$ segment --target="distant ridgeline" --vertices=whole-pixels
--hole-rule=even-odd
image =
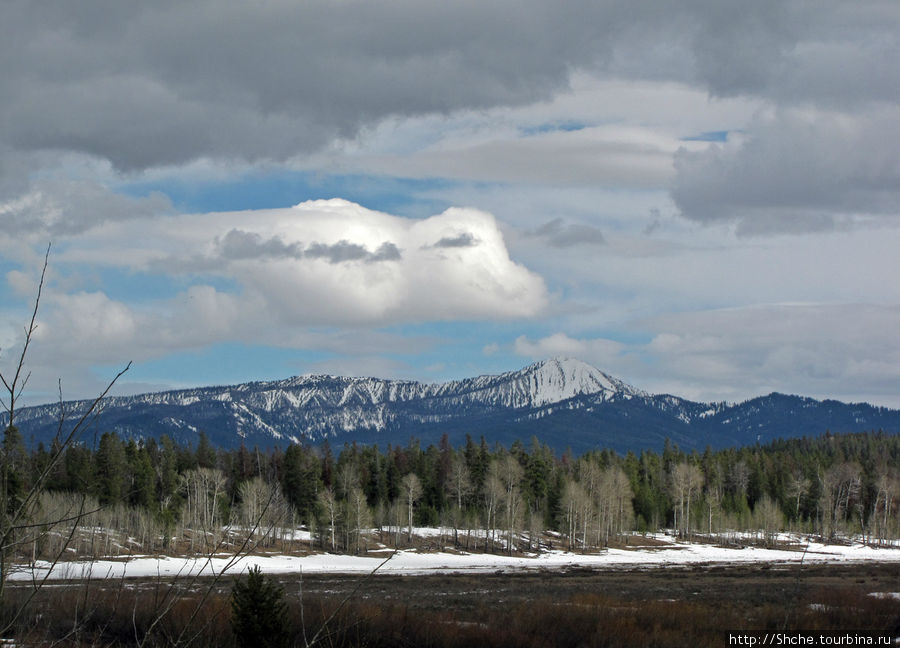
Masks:
[[[463,442],[467,434],[507,445],[535,437],[557,451],[569,448],[576,454],[603,447],[621,452],[662,448],[667,438],[683,449],[721,448],[767,442],[775,439],[880,430],[900,433],[900,410],[773,393],[738,404],[700,403],[669,395],[653,395],[633,387],[579,360],[550,358],[514,372],[435,384],[372,378],[309,376],[220,387],[209,387],[104,399],[100,414],[80,438],[89,446],[104,432],[113,431],[125,438],[158,438],[164,434],[180,443],[195,443],[201,430],[219,448],[287,446],[291,443],[351,443],[404,446],[412,437],[424,444],[436,444],[445,433],[454,446]],[[15,422],[27,444],[49,443],[58,430],[59,405],[17,409]],[[87,408],[88,400],[63,403],[68,420]]]

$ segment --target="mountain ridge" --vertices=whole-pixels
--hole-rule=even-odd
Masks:
[[[791,436],[881,429],[900,433],[900,411],[860,403],[851,404],[773,393],[736,404],[695,402],[668,394],[650,394],[575,358],[552,358],[530,364],[521,370],[439,383],[360,377],[316,375],[105,398],[93,435],[112,430],[126,437],[158,437],[165,433],[181,442],[192,443],[202,430],[217,446],[233,447],[242,443],[263,446],[322,442],[405,443],[415,436],[425,443],[436,442],[445,433],[455,444],[470,436],[484,436],[491,442],[509,443],[535,436],[557,449],[584,450],[607,447],[620,451],[660,448],[667,438],[686,448],[721,447]],[[17,409],[16,423],[27,440],[49,443],[58,426],[58,404]],[[62,404],[69,417],[84,409],[89,401],[72,401]],[[90,444],[90,433],[81,440]]]

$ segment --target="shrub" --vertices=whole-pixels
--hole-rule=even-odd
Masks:
[[[271,579],[263,575],[259,567],[255,566],[248,570],[247,579],[236,579],[231,593],[232,615],[232,628],[237,640],[238,646],[260,648],[279,648],[288,645],[288,637],[286,615],[286,606],[283,588]]]

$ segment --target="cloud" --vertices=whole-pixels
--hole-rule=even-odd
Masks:
[[[561,332],[534,340],[522,335],[514,341],[515,354],[533,359],[562,355],[580,358],[639,387],[654,393],[667,393],[702,401],[738,401],[776,391],[818,397],[900,406],[900,352],[897,348],[894,332],[900,324],[900,307],[865,304],[770,304],[746,307],[668,313],[632,323],[630,329],[647,337],[629,343],[605,338],[573,337]]]
[[[658,331],[645,349],[653,358],[656,371],[673,383],[689,386],[718,384],[721,393],[740,394],[744,397],[777,391],[832,397],[840,393],[845,398],[896,403],[896,394],[900,385],[899,354],[893,334],[900,322],[900,307],[854,304],[774,304],[769,305],[665,315],[655,318],[649,324]]]
[[[616,358],[626,349],[625,345],[617,341],[603,338],[585,339],[573,338],[562,332],[558,332],[546,337],[533,341],[524,335],[517,337],[514,343],[514,352],[518,355],[537,360],[555,356],[574,357],[593,363],[601,369],[606,369],[612,366],[621,366],[621,361]]]
[[[573,186],[586,185],[623,186],[641,189],[659,186],[668,182],[672,176],[671,157],[683,143],[677,136],[648,128],[617,124],[589,127],[574,131],[551,131],[533,135],[524,135],[516,129],[502,128],[471,133],[453,133],[444,141],[411,153],[364,153],[350,160],[353,165],[407,177],[422,178],[439,177],[486,182]]]
[[[677,174],[671,195],[685,217],[701,223],[736,222],[741,233],[803,232],[827,229],[859,217],[896,217],[900,212],[900,164],[896,152],[900,146],[900,109],[894,106],[877,108],[851,115],[817,110],[780,110],[760,118],[747,129],[746,136],[696,152],[680,151],[675,160]]]
[[[673,195],[686,217],[696,222],[739,222],[743,233],[824,229],[855,215],[896,211],[895,174],[890,170],[900,92],[900,68],[882,63],[896,58],[900,11],[876,0],[847,4],[832,0],[811,5],[802,2],[690,0],[663,8],[642,4],[576,2],[563,13],[545,2],[465,4],[407,3],[375,7],[359,0],[250,7],[235,1],[196,0],[112,11],[100,1],[83,3],[79,10],[18,5],[6,11],[0,33],[0,55],[11,62],[0,83],[0,177],[0,213],[19,231],[41,228],[56,237],[97,225],[110,212],[135,218],[166,210],[162,196],[105,205],[86,183],[70,190],[38,180],[62,156],[79,156],[128,174],[209,160],[227,166],[276,161],[300,166],[314,152],[343,165],[406,176],[551,185],[650,188],[673,185]],[[704,123],[723,105],[722,97],[736,97],[748,104],[778,107],[778,117],[753,123],[742,141],[686,147],[673,170],[673,154],[692,135],[744,130],[742,123]],[[428,120],[420,141],[393,140],[390,147],[354,158],[352,151],[383,126]],[[661,106],[678,108],[687,92],[703,97],[705,108],[680,133],[661,123]],[[488,112],[494,116],[475,137],[463,132],[441,138],[453,119],[472,122]],[[577,105],[586,78],[601,86],[575,114],[549,110]],[[655,97],[620,111],[620,93],[633,99],[641,87],[654,89]],[[793,115],[813,106],[820,114],[808,133]],[[834,157],[841,150],[854,152],[845,164]],[[856,153],[874,146],[875,160]]]
[[[319,241],[304,250],[302,258],[265,258],[229,266],[227,271],[246,288],[260,293],[287,322],[330,324],[354,322],[376,323],[529,317],[539,312],[547,301],[543,280],[510,260],[503,238],[492,215],[468,209],[452,209],[427,219],[412,220],[370,211],[344,201],[312,201],[278,213],[270,219],[260,219],[258,227],[269,230],[263,239],[274,234],[286,242],[306,237]],[[479,245],[446,245],[478,240]],[[434,241],[444,241],[445,245],[435,246]]]
[[[370,263],[389,260],[393,261],[400,260],[402,256],[397,246],[389,242],[383,242],[373,254],[365,246],[341,240],[331,245],[319,243],[313,243],[304,251],[304,256],[311,259],[324,259],[333,264],[355,261],[363,261]]]
[[[599,228],[589,225],[573,223],[566,224],[562,218],[557,218],[542,225],[529,233],[533,236],[544,239],[551,247],[564,248],[581,245],[604,245],[606,240]]]
[[[266,258],[300,258],[304,255],[300,243],[285,244],[279,237],[272,237],[264,241],[260,234],[236,229],[232,229],[217,243],[222,257],[234,260],[265,257]]]
[[[400,261],[402,258],[401,250],[394,244],[386,241],[381,244],[367,259],[368,262],[395,261]]]
[[[468,232],[464,232],[457,235],[444,237],[429,247],[438,248],[460,248],[473,247],[479,244],[478,239]]]
[[[59,6],[51,10],[20,5],[5,13],[0,49],[4,59],[18,62],[4,77],[3,123],[8,125],[7,138],[20,150],[77,150],[111,160],[118,168],[133,169],[185,162],[202,156],[281,159],[315,148],[336,137],[353,137],[360,127],[392,115],[408,115],[533,102],[566,85],[568,65],[590,63],[606,46],[597,33],[613,33],[613,26],[596,21],[590,3],[561,12],[544,2],[451,5],[406,2],[378,7],[359,1],[336,4],[322,0],[296,5],[277,3],[253,8],[236,1],[198,0],[112,11],[103,3],[89,1],[75,13]]]
[[[26,191],[13,198],[0,203],[0,237],[16,240],[45,240],[76,235],[108,222],[125,221],[154,217],[172,212],[173,208],[169,199],[157,191],[146,197],[137,198],[115,193],[100,183],[90,180],[40,179],[31,183],[25,182]]]
[[[762,0],[751,5],[740,5],[736,2],[705,1],[690,3],[686,13],[696,21],[694,26],[689,26],[690,48],[697,74],[708,83],[713,93],[724,96],[765,92],[773,77],[783,66],[791,48],[801,36],[802,21],[808,19],[808,10],[797,3],[787,3],[776,0]]]
[[[313,242],[307,245],[300,241],[285,242],[280,234],[266,238],[259,233],[234,228],[228,231],[224,236],[216,238],[213,245],[213,253],[207,257],[197,258],[181,258],[170,256],[153,263],[153,267],[158,270],[178,268],[189,271],[220,270],[230,262],[253,260],[259,261],[268,259],[323,260],[331,264],[337,264],[358,262],[373,263],[399,261],[403,258],[401,250],[393,242],[383,241],[374,251],[370,251],[366,245],[355,243],[342,239],[334,243]]]
[[[38,326],[34,341],[41,343],[53,336],[58,338],[65,336],[67,345],[74,349],[96,349],[104,347],[111,349],[122,349],[141,337],[142,323],[138,314],[128,305],[111,299],[103,293],[96,292],[92,293],[82,292],[68,295],[55,295],[50,298],[49,310],[51,314],[42,318],[42,326]],[[105,362],[112,359],[103,354],[98,356],[92,356],[94,361]]]
[[[232,0],[141,5],[114,11],[98,0],[80,3],[78,12],[62,6],[31,7],[26,2],[7,9],[0,34],[0,56],[9,63],[2,82],[4,141],[18,151],[75,151],[106,159],[120,169],[142,169],[204,158],[282,160],[320,147],[338,138],[351,139],[363,128],[389,118],[531,104],[566,89],[573,71],[586,70],[606,77],[679,81],[701,85],[717,95],[797,96],[798,100],[896,96],[896,69],[871,63],[894,59],[897,11],[875,1],[854,3],[852,9],[837,1],[809,4],[768,0],[748,4],[731,1],[697,0],[669,5],[576,2],[563,11],[544,1],[481,3],[401,3],[374,6],[361,0],[251,6]],[[844,74],[847,83],[833,83],[833,60],[848,61],[854,74]]]
[[[143,222],[137,239],[133,227],[120,231],[133,248],[114,261],[99,251],[92,260],[130,271],[145,267],[177,277],[187,268],[191,284],[175,296],[137,305],[99,291],[57,292],[47,299],[42,334],[56,339],[55,354],[101,362],[125,356],[148,358],[176,350],[251,339],[258,343],[281,344],[305,340],[294,333],[304,327],[374,327],[408,323],[463,320],[504,320],[536,316],[548,302],[543,279],[510,259],[500,231],[492,215],[469,209],[452,209],[426,219],[408,219],[366,209],[344,200],[310,201],[289,209],[183,216]],[[479,244],[434,246],[430,242],[461,240],[457,232],[464,232]],[[95,234],[109,244],[116,245],[114,230]],[[204,282],[214,277],[232,282],[235,288]],[[19,272],[8,279],[17,285],[23,283]],[[91,249],[90,236],[86,234],[83,247]],[[319,242],[306,245],[303,238]]]
[[[349,261],[356,261],[364,259],[370,255],[367,249],[362,245],[351,243],[345,240],[341,240],[336,243],[331,245],[320,243],[313,243],[304,254],[309,258],[316,259],[324,259],[333,264]]]

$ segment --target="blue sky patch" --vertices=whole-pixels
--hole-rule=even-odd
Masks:
[[[182,385],[202,386],[211,385],[228,385],[261,380],[275,380],[306,372],[300,368],[304,364],[321,360],[332,354],[323,352],[275,347],[234,342],[217,344],[193,351],[186,351],[156,359],[135,363],[127,375],[128,382],[153,383],[171,382],[173,376],[178,376]]]
[[[726,142],[731,131],[724,130],[722,131],[709,131],[697,135],[682,137],[680,141],[691,141],[714,142]]]
[[[586,123],[575,121],[563,121],[561,122],[554,122],[541,124],[534,126],[526,126],[519,129],[520,133],[526,136],[531,136],[554,132],[573,132],[582,130],[591,126]]]
[[[360,204],[367,208],[399,215],[422,218],[444,211],[451,205],[445,201],[428,196],[432,192],[446,189],[456,183],[442,179],[411,179],[362,175],[328,175],[302,171],[279,170],[256,173],[250,173],[225,180],[199,180],[172,176],[158,181],[133,183],[120,186],[118,191],[136,197],[145,197],[156,191],[167,195],[177,210],[184,213],[199,213],[284,208],[309,200],[341,198]]]

